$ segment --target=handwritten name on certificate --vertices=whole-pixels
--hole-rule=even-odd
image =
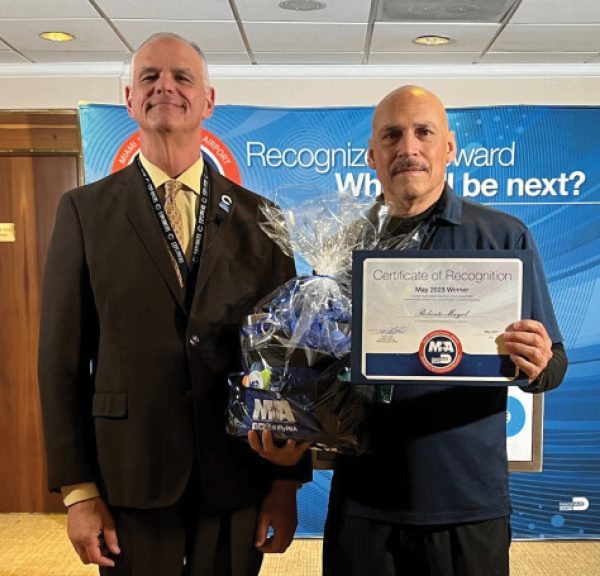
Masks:
[[[373,257],[362,261],[361,359],[361,374],[368,380],[397,381],[464,381],[510,383],[517,375],[517,370],[504,347],[502,335],[511,323],[521,318],[523,293],[523,261],[518,258],[469,258]]]

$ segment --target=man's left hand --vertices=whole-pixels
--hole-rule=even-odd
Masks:
[[[296,481],[290,480],[274,480],[270,491],[263,501],[258,516],[255,544],[258,550],[264,553],[282,553],[288,548],[293,539],[297,524],[296,487]],[[272,536],[268,537],[269,528],[273,530]]]
[[[527,374],[530,383],[534,381],[546,367],[553,354],[551,349],[552,342],[543,324],[533,320],[523,320],[512,323],[504,334],[504,341],[513,363],[521,370]]]

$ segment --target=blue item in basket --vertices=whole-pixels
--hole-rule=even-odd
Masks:
[[[239,437],[246,437],[250,430],[271,430],[276,439],[283,440],[290,438],[310,442],[313,447],[323,450],[333,450],[338,452],[361,453],[366,447],[366,440],[359,429],[364,419],[364,401],[372,391],[372,387],[354,386],[349,381],[349,369],[344,361],[339,361],[324,370],[309,368],[292,368],[287,371],[279,393],[273,389],[273,380],[270,380],[270,389],[253,388],[248,374],[242,373],[230,375],[229,382],[230,390],[228,410],[228,432]],[[281,379],[282,371],[276,372],[270,376]]]
[[[313,415],[292,395],[282,397],[268,391],[247,389],[244,398],[245,413],[248,417],[239,426],[238,431],[245,436],[249,430],[258,430],[271,429],[279,438],[300,438],[312,442],[318,441],[320,434],[320,426]]]
[[[336,358],[341,358],[350,352],[351,342],[350,328],[351,324],[351,305],[349,299],[342,296],[336,297],[337,287],[335,280],[320,276],[309,276],[295,279],[282,286],[269,296],[269,300],[258,306],[262,313],[252,315],[242,330],[242,338],[249,338],[252,342],[248,348],[255,348],[257,340],[266,340],[270,337],[276,338],[279,344],[291,343],[291,347],[318,351]],[[313,297],[313,295],[327,295],[328,290],[334,294],[321,299]]]

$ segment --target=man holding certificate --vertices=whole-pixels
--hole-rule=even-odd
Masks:
[[[375,109],[368,158],[382,185],[383,197],[376,202],[389,204],[393,215],[388,226],[389,246],[413,257],[394,268],[384,258],[369,271],[370,290],[368,314],[364,314],[362,339],[373,338],[376,363],[368,358],[361,370],[377,373],[380,380],[393,375],[393,387],[379,387],[378,400],[370,405],[371,453],[358,457],[338,457],[332,485],[324,548],[324,576],[483,576],[505,576],[509,574],[510,506],[506,444],[506,384],[515,379],[525,391],[538,393],[557,387],[564,377],[567,361],[537,249],[527,227],[515,217],[460,199],[445,182],[446,167],[455,157],[456,145],[443,104],[435,95],[417,86],[404,86],[387,95]],[[466,362],[460,372],[458,365],[464,351],[454,333],[462,329],[473,332],[471,341],[491,340],[494,349],[501,348],[505,356],[501,367],[480,371]],[[402,375],[393,361],[401,346],[415,334],[414,326],[431,325],[431,333],[414,344],[415,371]],[[464,263],[450,259],[433,262],[418,257],[430,249],[452,251],[453,255],[475,250],[486,256]],[[523,298],[520,253],[528,263],[527,306],[517,308],[523,315],[503,311],[503,298],[508,308]],[[407,311],[397,322],[388,304],[401,299]],[[494,252],[517,254],[513,260],[487,260]],[[491,319],[481,320],[492,308]]]

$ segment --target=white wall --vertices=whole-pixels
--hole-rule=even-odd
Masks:
[[[410,83],[419,84],[436,92],[448,107],[515,104],[582,105],[600,105],[600,76],[564,76],[560,77],[526,76],[446,77],[424,78],[417,75],[380,78],[368,76],[364,78],[293,78],[253,77],[250,69],[241,79],[213,73],[212,81],[217,90],[217,104],[233,104],[292,107],[331,106],[369,106],[377,103],[382,96],[399,85]],[[0,109],[45,109],[76,108],[79,100],[114,104],[123,102],[122,90],[125,82],[120,74],[98,76],[42,77],[0,76]]]
[[[396,79],[384,78],[317,80],[295,79],[236,80],[215,78],[213,83],[217,91],[217,103],[294,107],[317,106],[368,106],[376,104],[385,94],[403,84],[418,84],[438,94],[447,107],[457,107],[518,104],[579,105],[600,105],[600,77],[534,78],[434,78],[402,77]]]
[[[15,109],[20,110],[43,109],[76,109],[80,100],[107,103],[120,103],[121,83],[119,76],[62,77],[48,77],[36,78],[20,77],[0,77],[0,109]]]

